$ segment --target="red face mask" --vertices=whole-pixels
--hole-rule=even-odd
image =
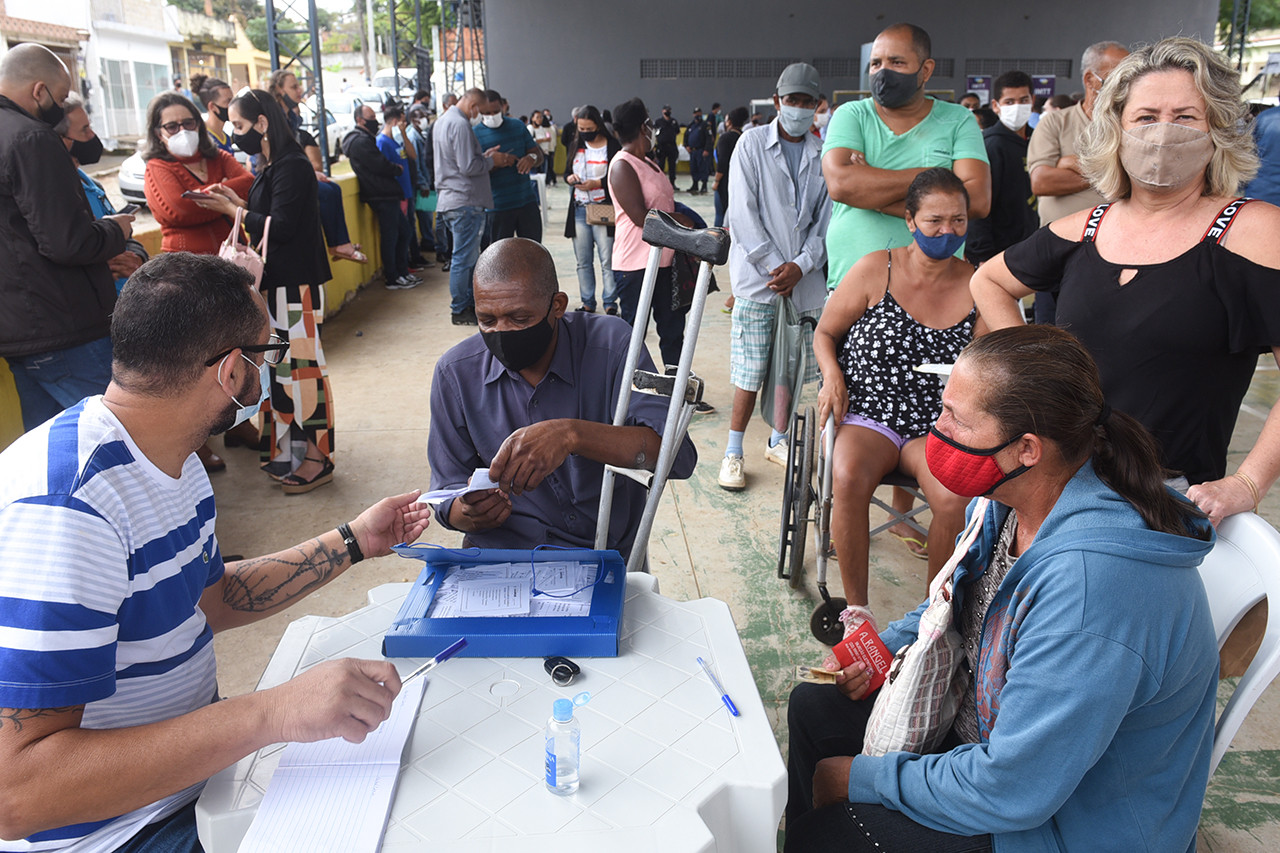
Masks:
[[[931,427],[926,442],[926,461],[930,471],[942,485],[955,494],[967,497],[987,496],[1003,483],[1027,471],[1029,466],[1020,466],[1007,474],[1002,471],[993,458],[995,454],[1019,439],[1021,435],[1015,436],[998,446],[986,449],[976,449],[958,443],[940,433],[935,427]]]

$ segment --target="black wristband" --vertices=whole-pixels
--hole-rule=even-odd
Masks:
[[[365,558],[360,548],[359,544],[351,527],[350,523],[343,523],[337,529],[344,542],[353,565],[361,561]]]

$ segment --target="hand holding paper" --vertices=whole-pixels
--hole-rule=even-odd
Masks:
[[[472,493],[500,489],[500,485],[489,478],[489,468],[476,468],[470,478],[468,484],[462,487],[450,489],[440,489],[427,492],[421,495],[420,501],[433,505],[437,505],[451,498],[456,498]]]

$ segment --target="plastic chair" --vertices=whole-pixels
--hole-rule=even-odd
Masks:
[[[1227,518],[1218,527],[1218,542],[1198,569],[1207,593],[1219,649],[1249,609],[1265,598],[1270,602],[1265,634],[1259,648],[1216,723],[1210,773],[1213,774],[1240,726],[1256,701],[1280,671],[1280,533],[1254,513],[1241,513]]]

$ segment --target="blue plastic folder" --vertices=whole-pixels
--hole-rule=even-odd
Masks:
[[[383,654],[388,657],[432,657],[462,636],[469,641],[458,657],[542,657],[555,655],[601,657],[617,657],[626,583],[626,565],[617,551],[569,550],[537,550],[431,549],[414,554],[426,563],[384,639]],[[538,562],[599,562],[598,581],[592,588],[589,616],[504,616],[432,618],[425,616],[446,573],[453,567],[529,561]]]

